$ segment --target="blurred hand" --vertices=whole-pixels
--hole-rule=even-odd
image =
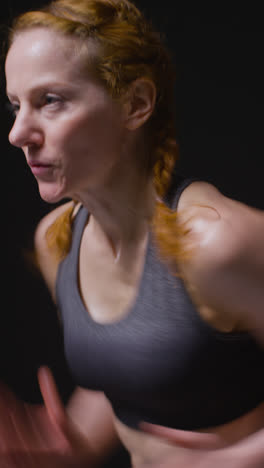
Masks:
[[[176,454],[173,456],[172,454],[165,458],[164,460],[155,462],[151,464],[137,466],[134,468],[262,468],[264,464],[257,464],[253,463],[249,460],[245,460],[242,456],[237,453],[233,454],[230,449],[216,450],[211,451],[191,450],[186,449],[186,453]]]
[[[196,432],[174,429],[163,426],[156,425],[143,422],[140,425],[141,430],[157,436],[167,440],[172,443],[176,444],[182,447],[196,449],[204,449],[209,450],[218,449],[225,446],[226,444],[223,438],[217,434]]]
[[[95,466],[93,454],[86,438],[68,416],[59,395],[53,376],[48,368],[44,367],[38,370],[38,378],[41,391],[44,401],[44,405],[34,405],[25,403],[18,399],[4,384],[0,383],[0,468],[86,468]]]
[[[226,446],[225,442],[220,436],[215,434],[201,433],[171,429],[162,426],[158,426],[146,423],[142,423],[140,428],[144,431],[163,438],[183,449],[179,451],[175,450],[175,454],[173,454],[173,448],[165,458],[152,464],[148,464],[148,468],[239,468],[260,468],[263,466],[264,458],[261,462],[255,459],[249,445],[249,450],[247,450],[246,443],[242,442],[233,446]],[[134,468],[147,468],[144,464]]]

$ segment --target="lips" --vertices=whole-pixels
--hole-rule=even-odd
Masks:
[[[50,174],[54,166],[50,164],[38,163],[29,162],[29,165],[33,174],[36,176],[42,176]]]
[[[30,162],[28,163],[31,168],[44,167],[50,167],[51,165],[52,164],[38,163],[32,163]]]

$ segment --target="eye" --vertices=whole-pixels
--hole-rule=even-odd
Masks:
[[[57,105],[62,102],[62,100],[59,96],[51,94],[46,94],[43,99],[44,103],[44,105],[51,106]]]
[[[16,117],[18,113],[20,108],[19,104],[13,103],[12,104],[9,100],[6,104],[6,108],[8,111],[12,116],[14,118]]]

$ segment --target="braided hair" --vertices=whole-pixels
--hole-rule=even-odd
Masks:
[[[42,9],[24,13],[16,19],[10,31],[9,40],[9,47],[20,32],[37,27],[42,27],[50,29],[68,36],[81,39],[82,45],[91,40],[96,44],[95,53],[89,53],[84,61],[89,69],[108,91],[114,99],[120,98],[134,80],[141,77],[149,78],[155,85],[157,93],[155,108],[152,115],[147,123],[149,134],[150,147],[146,160],[142,161],[142,165],[152,176],[158,197],[151,225],[161,253],[163,257],[178,260],[185,256],[183,245],[184,230],[177,219],[177,213],[169,209],[161,200],[166,193],[170,183],[172,171],[178,158],[178,150],[175,136],[173,91],[175,78],[175,71],[169,52],[163,44],[161,37],[134,4],[127,0],[55,0]],[[71,243],[71,224],[74,205],[67,210],[51,225],[46,234],[48,245],[61,260],[67,254]]]

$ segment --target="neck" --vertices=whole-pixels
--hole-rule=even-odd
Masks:
[[[149,224],[154,212],[156,196],[153,180],[133,167],[125,170],[121,176],[119,171],[109,180],[104,182],[101,187],[78,194],[77,198],[87,209],[90,214],[89,224],[89,228],[93,230],[93,234],[97,236],[104,236],[112,249],[114,256],[117,262],[120,256],[127,247],[142,239],[149,229]]]

